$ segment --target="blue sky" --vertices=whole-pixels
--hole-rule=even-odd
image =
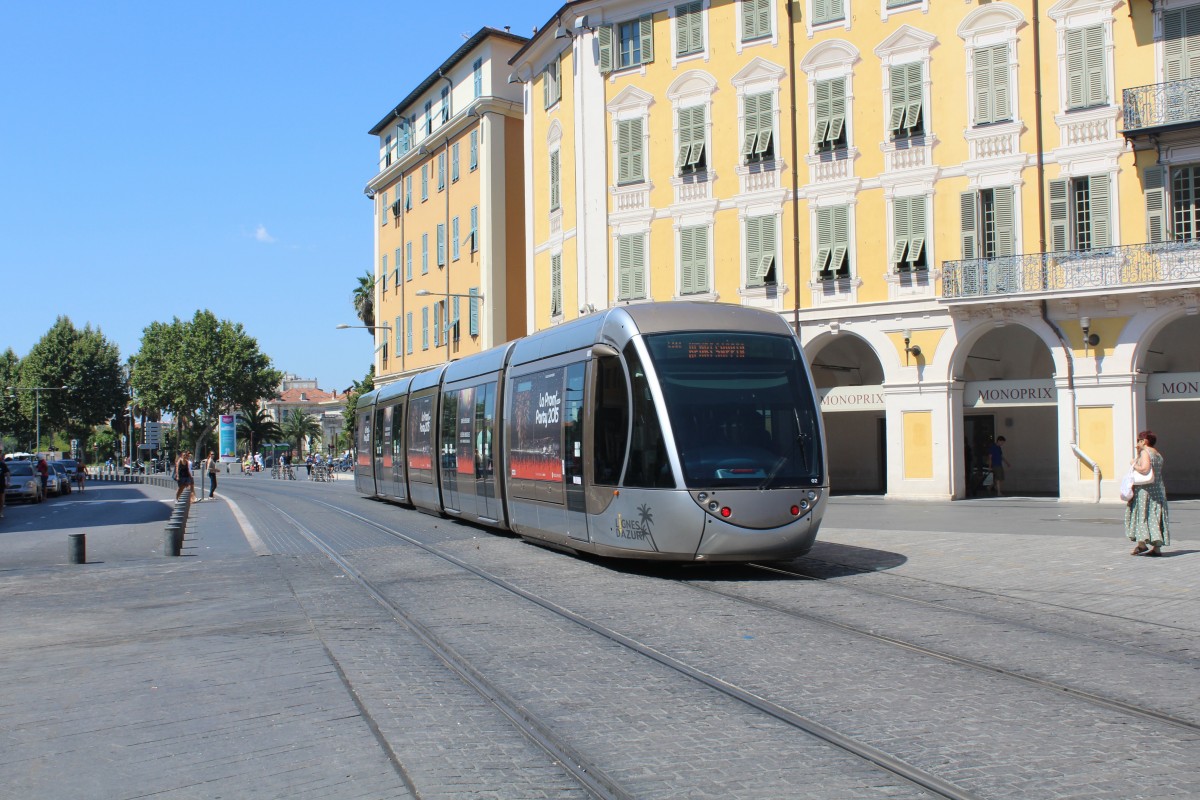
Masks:
[[[530,36],[562,3],[456,1],[452,7],[434,3],[223,2],[196,4],[152,2],[13,3],[6,8],[0,74],[0,345],[24,356],[60,315],[101,330],[126,358],[137,351],[142,331],[151,321],[190,317],[202,307],[244,326],[279,369],[319,380],[321,388],[342,390],[367,371],[373,349],[366,330],[335,331],[336,323],[357,323],[349,299],[359,277],[372,266],[372,208],[362,189],[377,170],[377,144],[366,132],[472,34],[487,25]]]

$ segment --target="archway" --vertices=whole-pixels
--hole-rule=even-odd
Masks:
[[[810,361],[816,387],[821,398],[821,406],[826,435],[831,490],[835,493],[886,493],[886,436],[883,389],[883,368],[875,352],[862,338],[843,332],[815,342],[811,349]]]
[[[1011,465],[1005,469],[1002,487],[1003,494],[1054,496],[1059,495],[1057,395],[1054,382],[1054,362],[1050,349],[1038,335],[1026,327],[1011,324],[988,331],[978,338],[961,361],[956,375],[966,382],[963,395],[964,459],[956,467],[964,477],[967,497],[992,494],[997,490],[988,474],[990,447],[1003,436],[1003,454]]]
[[[1158,448],[1164,455],[1164,478],[1170,497],[1200,496],[1200,452],[1187,443],[1195,441],[1197,422],[1200,418],[1200,351],[1194,346],[1200,339],[1200,314],[1179,317],[1165,325],[1151,340],[1139,359],[1142,371],[1148,374],[1146,389],[1146,425],[1159,436]]]

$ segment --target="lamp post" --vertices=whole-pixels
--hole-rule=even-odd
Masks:
[[[342,323],[335,326],[335,329],[341,330],[348,329],[358,329],[381,330],[385,331],[383,343],[376,347],[374,351],[377,354],[382,348],[386,346],[392,327],[385,323],[378,325],[351,325]]]
[[[43,391],[61,391],[66,390],[70,387],[65,386],[55,387],[17,387],[9,386],[7,388],[9,392],[24,391],[31,391],[35,393],[35,416],[36,438],[35,453],[40,455],[41,451],[40,444],[40,396]],[[10,398],[15,398],[16,394],[10,394]]]
[[[483,300],[483,294],[467,294],[447,292],[433,292],[426,289],[420,289],[415,292],[415,296],[436,296],[446,298],[467,298],[469,302],[472,300]],[[442,317],[447,321],[445,334],[446,338],[446,362],[451,361],[450,354],[449,315],[447,307],[447,311]],[[457,323],[457,317],[455,321]]]

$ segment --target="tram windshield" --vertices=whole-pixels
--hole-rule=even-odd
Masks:
[[[645,336],[645,342],[661,385],[686,484],[690,488],[751,487],[772,488],[805,487],[820,483],[823,463],[815,398],[797,346],[791,337],[737,332],[685,332]]]

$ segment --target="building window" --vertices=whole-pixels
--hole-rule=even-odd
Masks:
[[[1100,106],[1108,104],[1105,57],[1105,34],[1103,24],[1085,28],[1068,30],[1065,34],[1067,77],[1067,109],[1079,109]]]
[[[446,227],[444,223],[438,223],[436,229],[436,249],[437,265],[442,268],[446,263]]]
[[[744,122],[745,130],[741,154],[747,163],[773,160],[773,122],[774,114],[772,93],[768,92],[745,95],[743,99]]]
[[[812,0],[812,9],[811,20],[813,25],[817,25],[844,20],[845,16],[845,0]]]
[[[422,267],[421,274],[423,275],[428,274],[429,267],[428,254],[429,249],[428,246],[428,233],[422,233]]]
[[[381,261],[381,292],[386,294],[388,282],[388,255],[383,253]]]
[[[553,317],[561,316],[563,312],[562,307],[562,258],[561,254],[555,254],[551,256],[551,302],[550,315]]]
[[[457,262],[460,258],[459,225],[459,217],[455,216],[452,220],[451,225],[451,247],[452,259]]]
[[[394,254],[394,263],[393,270],[394,274],[393,281],[395,287],[398,287],[401,281],[402,257],[402,248],[396,247]]]
[[[543,90],[544,108],[548,109],[560,101],[561,97],[561,90],[560,59],[556,56],[546,66],[543,72]]]
[[[432,100],[427,100],[424,105],[425,119],[425,132],[426,136],[431,135],[433,128],[433,121]]]
[[[653,17],[648,16],[611,26],[603,26],[597,30],[599,50],[599,66],[602,74],[607,74],[615,70],[642,65],[653,61]]]
[[[442,300],[433,305],[433,341],[435,346],[440,346],[443,342],[442,335]]]
[[[814,85],[814,124],[813,147],[815,153],[828,152],[845,148],[847,144],[845,120],[846,120],[846,79],[842,77],[833,79],[816,81]]]
[[[966,192],[960,195],[960,206],[962,258],[966,260],[979,258],[990,259],[1015,255],[1015,234],[1014,189],[1010,187],[997,187],[992,189]]]
[[[618,300],[644,299],[646,295],[645,252],[645,234],[620,235],[617,240],[618,286]]]
[[[973,52],[974,64],[973,82],[975,95],[974,100],[975,125],[981,125],[1012,120],[1010,96],[1008,44],[1001,44],[977,49]]]
[[[644,149],[643,118],[616,121],[617,133],[617,181],[619,185],[644,181]]]
[[[704,52],[703,30],[702,3],[698,1],[676,6],[675,11],[675,53],[678,58]]]
[[[925,131],[923,108],[923,65],[919,61],[890,67],[890,106],[889,131],[894,139],[904,139],[923,135]]]
[[[560,209],[561,205],[561,170],[560,165],[561,155],[561,151],[556,149],[550,153],[549,173],[550,193],[549,203],[551,211],[556,211]]]
[[[821,280],[847,279],[850,274],[850,255],[849,210],[848,205],[816,209],[817,251],[813,265],[813,273]]]
[[[411,281],[413,277],[413,243],[409,240],[406,244],[406,281]]]
[[[710,285],[708,268],[709,258],[709,227],[705,225],[679,228],[679,258],[680,294],[685,295],[710,292]]]
[[[406,317],[406,353],[411,355],[413,351],[413,317],[412,312],[407,312]]]
[[[476,337],[479,333],[479,305],[480,299],[478,296],[479,293],[477,288],[470,288],[468,292],[469,296],[469,334]]]
[[[469,233],[470,241],[470,252],[475,253],[478,249],[478,206],[473,206],[470,210],[470,229]]]
[[[423,203],[428,200],[429,193],[428,164],[422,164],[421,171],[421,199]]]
[[[890,263],[897,272],[907,272],[927,269],[927,256],[925,244],[927,237],[927,199],[925,195],[893,198],[893,245]]]
[[[389,207],[388,200],[388,192],[384,191],[380,196],[380,206],[379,213],[380,225],[386,225],[387,221]]]
[[[385,136],[383,167],[390,166],[395,157],[395,142],[391,134]]]
[[[742,0],[741,7],[741,41],[746,42],[771,36],[771,16],[772,4],[771,0]]]
[[[394,347],[396,354],[402,353],[403,337],[402,317],[398,315],[394,320],[394,330],[395,342]]]
[[[747,287],[759,287],[777,283],[777,277],[775,268],[777,240],[777,218],[773,215],[746,218],[745,224],[745,250],[747,270]]]
[[[482,58],[474,60],[472,69],[473,75],[473,97],[478,98],[482,96],[482,85],[483,81],[482,68],[483,63]]]
[[[412,204],[413,183],[413,179],[412,175],[407,175],[405,181],[405,210],[411,210]]]
[[[1143,182],[1147,213],[1147,242],[1156,243],[1170,240],[1183,241],[1193,241],[1200,238],[1200,165],[1190,165],[1170,169],[1170,203],[1167,202],[1167,167],[1157,166],[1146,168],[1143,174]]]
[[[455,142],[451,148],[451,182],[457,182],[460,177],[460,142]]]
[[[1111,246],[1110,176],[1086,176],[1074,178],[1050,180],[1049,185],[1051,247],[1053,251],[1105,249]]]
[[[444,190],[446,183],[446,155],[444,151],[438,155],[437,164],[437,190],[440,192]]]
[[[679,142],[677,152],[676,168],[679,174],[704,171],[707,163],[705,151],[706,107],[702,105],[679,109],[677,113]]]
[[[472,171],[476,170],[478,165],[478,130],[471,130],[469,140],[470,144],[469,149],[469,169]]]

